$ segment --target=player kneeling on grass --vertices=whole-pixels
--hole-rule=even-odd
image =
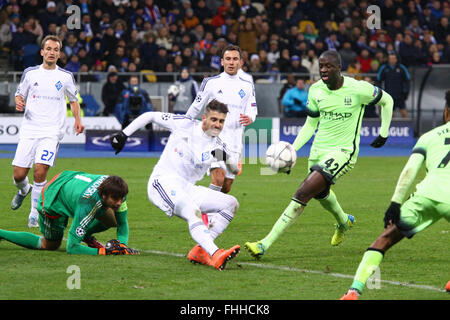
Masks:
[[[233,218],[239,204],[235,197],[201,186],[194,185],[202,179],[213,161],[224,161],[231,172],[238,173],[237,159],[230,159],[225,146],[218,136],[222,130],[228,111],[227,105],[216,100],[212,100],[205,106],[205,112],[202,116],[202,121],[198,121],[186,116],[157,112],[147,112],[137,118],[122,131],[111,137],[111,144],[118,154],[125,145],[128,136],[149,123],[154,123],[171,131],[171,134],[159,160],[153,170],[149,179],[147,190],[150,201],[170,217],[174,215],[187,221],[191,237],[197,244],[189,253],[187,258],[192,262],[208,265],[220,270],[224,269],[228,260],[236,256],[240,249],[238,244],[227,250],[218,248],[214,241],[227,227]],[[202,212],[206,213],[209,221],[205,224],[202,219]]]
[[[444,111],[444,124],[426,133],[420,137],[413,149],[411,155],[400,176],[393,196],[384,218],[385,230],[370,246],[365,253],[356,272],[353,283],[348,291],[340,300],[357,300],[363,289],[367,280],[378,267],[382,260],[386,251],[405,237],[410,238],[444,217],[450,222],[450,100],[450,89],[446,93],[446,105]],[[416,191],[403,203],[408,191],[413,183],[418,172],[424,162],[427,170],[426,176],[416,187]],[[450,292],[450,280],[446,286],[446,290]]]
[[[128,192],[128,187],[125,181],[117,176],[98,175],[81,172],[69,171],[63,171],[46,184],[42,190],[37,209],[39,213],[39,227],[43,236],[39,236],[32,233],[0,230],[0,238],[30,249],[57,250],[60,246],[69,218],[72,218],[72,223],[69,229],[66,250],[70,254],[106,255],[139,254],[137,250],[132,249],[127,246],[128,240],[128,231],[126,196]],[[104,246],[91,235],[107,230],[111,227],[117,227],[117,234],[118,240],[111,240]],[[85,242],[88,246],[82,245],[81,242]]]

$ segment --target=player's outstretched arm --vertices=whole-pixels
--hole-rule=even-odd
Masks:
[[[389,129],[392,118],[393,110],[393,99],[389,94],[382,90],[382,96],[378,103],[381,107],[381,127],[379,136],[371,143],[371,146],[375,148],[379,148],[383,146],[387,140],[389,133]]]
[[[393,195],[391,199],[391,203],[385,214],[384,221],[385,227],[391,223],[389,222],[397,222],[399,218],[400,212],[400,207],[404,200],[406,196],[408,191],[412,185],[423,163],[425,158],[423,154],[417,153],[412,153],[408,161],[402,171],[399,178]]]
[[[298,134],[293,144],[294,149],[297,151],[305,144],[308,142],[313,135],[316,129],[317,125],[319,121],[319,117],[312,117],[308,116],[304,124]]]

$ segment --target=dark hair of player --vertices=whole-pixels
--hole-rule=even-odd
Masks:
[[[328,51],[324,51],[321,55],[321,57],[332,57],[336,65],[342,65],[341,57],[339,53],[337,51],[333,50],[326,50]]]
[[[121,177],[117,176],[110,176],[104,180],[97,189],[100,196],[110,196],[114,199],[120,199],[125,197],[128,193],[128,186],[127,184]]]
[[[228,45],[223,49],[221,58],[223,58],[226,51],[238,51],[239,53],[239,58],[243,57],[242,56],[241,50],[239,46],[235,45]]]
[[[59,47],[60,51],[62,47],[62,43],[61,41],[57,36],[53,35],[47,35],[41,42],[41,49],[44,49],[44,46],[47,41],[50,40],[57,42],[59,45]]]
[[[228,109],[227,105],[215,99],[213,99],[207,104],[205,108],[206,114],[209,114],[210,111],[216,111],[220,113],[224,113],[224,114],[228,113]]]

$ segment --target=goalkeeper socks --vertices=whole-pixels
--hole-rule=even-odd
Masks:
[[[283,213],[276,222],[269,233],[265,238],[260,241],[265,247],[266,251],[289,226],[295,222],[295,221],[301,214],[304,211],[305,205],[300,203],[293,199]]]
[[[47,182],[46,180],[42,182],[34,182],[33,187],[31,193],[31,209],[30,213],[29,218],[34,217],[37,219],[38,215],[37,207],[39,199],[42,189],[45,185]]]
[[[318,200],[324,209],[325,209],[333,215],[339,225],[345,225],[348,219],[348,215],[344,212],[337,200],[335,193],[334,193],[331,189],[328,195],[328,196],[323,199]]]
[[[23,181],[19,182],[17,182],[13,179],[14,184],[17,188],[19,191],[21,195],[26,195],[31,187],[31,186],[29,183],[28,177],[26,177]]]
[[[356,272],[353,283],[352,282],[351,288],[357,289],[361,293],[365,285],[367,280],[379,266],[383,258],[384,254],[382,251],[372,248],[368,248],[363,257]]]
[[[3,230],[0,229],[0,239],[4,239],[8,241],[26,248],[33,249],[41,249],[42,241],[42,237],[31,233],[25,232],[15,232],[11,231]]]

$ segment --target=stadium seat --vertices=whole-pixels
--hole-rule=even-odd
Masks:
[[[25,68],[36,65],[36,56],[39,50],[39,46],[37,44],[33,43],[29,44],[27,44],[23,47],[24,53],[23,63]]]
[[[317,33],[318,31],[313,21],[309,20],[301,20],[299,24],[299,33],[303,33],[304,32],[307,25],[311,25],[314,31],[314,33]]]
[[[93,95],[82,95],[83,101],[85,105],[84,112],[85,112],[85,116],[96,116],[100,108],[99,104],[98,104]]]

